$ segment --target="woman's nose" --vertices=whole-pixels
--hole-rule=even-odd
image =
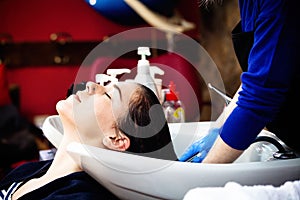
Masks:
[[[97,92],[102,92],[105,88],[105,87],[98,84],[94,82],[92,82],[90,81],[86,83],[86,89],[88,93],[89,94],[93,94]]]
[[[89,94],[94,94],[99,88],[101,86],[96,83],[92,82],[87,82],[86,87],[86,89]]]

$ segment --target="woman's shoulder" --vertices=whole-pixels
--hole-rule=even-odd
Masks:
[[[81,200],[104,199],[119,200],[116,196],[103,186],[99,183],[87,173],[83,171],[79,171],[59,178],[31,192],[25,195],[30,199],[33,198],[38,198],[43,197],[43,199],[59,199],[61,198],[66,199]],[[0,183],[0,190],[9,188],[13,183],[17,183],[23,180],[29,179],[35,176],[38,176],[39,173],[45,173],[49,167],[52,161],[46,161],[32,162],[24,164],[15,169],[8,174]]]
[[[37,190],[31,193],[31,197],[43,196],[43,199],[58,199],[63,198],[61,199],[84,200],[95,200],[102,199],[119,200],[119,198],[117,197],[88,174],[83,171],[75,172],[57,179]]]
[[[28,162],[21,165],[10,171],[0,182],[0,188],[4,187],[13,183],[14,182],[19,182],[25,179],[27,179],[33,176],[38,173],[42,173],[46,171],[49,167],[52,162],[52,160],[49,160],[45,161],[38,161]]]

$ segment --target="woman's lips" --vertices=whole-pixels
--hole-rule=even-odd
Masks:
[[[77,101],[81,102],[80,97],[76,94],[75,93],[74,97]]]

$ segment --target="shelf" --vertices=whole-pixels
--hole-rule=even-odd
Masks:
[[[91,50],[97,46],[101,41],[90,41],[88,42],[74,42],[63,44],[48,42],[32,42],[16,43],[12,43],[4,44],[0,45],[0,58],[2,62],[9,68],[13,67],[32,66],[38,66],[61,65],[80,65]]]
[[[119,43],[96,41],[73,41],[65,43],[55,42],[51,41],[47,42],[23,42],[15,43],[11,42],[2,44],[0,42],[0,63],[4,63],[9,68],[13,68],[33,66],[37,67],[50,66],[59,66],[63,65],[74,66],[80,66],[83,62],[86,64],[92,64],[93,60],[87,61],[85,59],[94,48],[101,43],[105,48],[101,47],[102,52],[99,52],[99,56],[109,56],[138,59],[140,58],[137,54],[136,49],[140,45],[152,47],[151,41],[129,41],[123,41]],[[166,50],[158,49],[153,49],[151,57],[155,57],[162,54],[166,53]],[[178,49],[185,48],[184,41],[177,41],[176,45]],[[198,57],[197,52],[193,52],[190,56],[197,60]],[[120,51],[125,48],[133,50],[124,54]],[[157,41],[165,47],[167,44],[165,40]]]

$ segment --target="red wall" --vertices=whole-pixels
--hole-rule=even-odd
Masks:
[[[74,40],[101,40],[106,36],[110,36],[123,31],[130,29],[135,27],[121,25],[113,22],[105,18],[95,11],[83,0],[32,0],[0,0],[0,20],[1,18],[0,32],[6,32],[12,34],[15,42],[24,41],[49,41],[50,34],[56,32],[67,32],[71,34]],[[185,17],[186,19],[199,23],[198,15],[197,2],[198,1],[194,0],[188,4],[183,1],[179,3],[181,12]],[[193,36],[197,36],[198,32],[196,29],[185,34]]]
[[[50,34],[56,32],[67,32],[71,34],[74,40],[101,40],[105,36],[114,34],[118,32],[126,30],[127,28],[111,22],[97,13],[83,0],[52,0],[48,1],[42,0],[0,0],[0,17],[1,21],[0,32],[6,32],[12,34],[13,38],[15,42],[24,41],[49,41]]]
[[[12,35],[14,43],[23,42],[43,41],[48,42],[51,33],[60,32],[65,32],[70,33],[74,41],[100,41],[105,37],[136,27],[123,26],[115,23],[105,18],[95,11],[83,0],[53,0],[49,1],[31,0],[0,0],[0,33],[8,33]],[[35,115],[46,114],[56,114],[55,105],[58,100],[64,98],[69,87],[74,80],[79,66],[44,66],[40,67],[23,66],[13,69],[7,68],[7,76],[9,84],[17,84],[20,88],[20,108],[22,114],[31,120]],[[180,9],[187,20],[192,21],[198,24],[198,12],[196,0],[195,3],[188,4],[183,1],[180,4]],[[198,31],[196,29],[185,34],[195,37],[198,37]]]

